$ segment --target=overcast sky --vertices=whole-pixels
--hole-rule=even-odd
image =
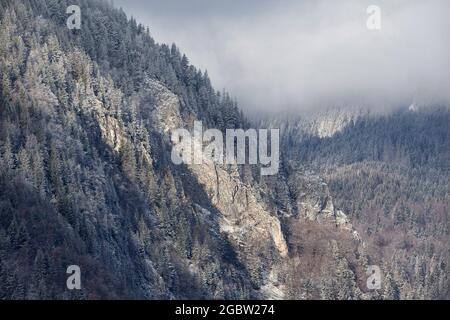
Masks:
[[[123,7],[126,13],[133,16],[140,22],[150,27],[151,33],[157,42],[176,43],[194,65],[202,69],[207,69],[217,90],[224,88],[237,98],[240,106],[250,111],[266,110],[270,111],[292,109],[296,110],[347,105],[380,108],[412,104],[450,103],[450,1],[446,0],[340,0],[251,0],[114,0],[115,5]],[[369,31],[365,23],[370,16],[365,11],[370,4],[378,5],[381,9],[381,31]]]

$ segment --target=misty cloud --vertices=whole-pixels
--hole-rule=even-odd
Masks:
[[[187,54],[193,64],[208,71],[216,88],[224,88],[237,98],[242,108],[253,111],[266,110],[272,111],[288,109],[305,110],[312,108],[348,105],[381,108],[411,104],[450,103],[450,3],[446,0],[423,1],[419,0],[379,1],[348,0],[344,1],[302,1],[174,0],[152,0],[148,1],[126,0],[115,0],[115,4],[123,7],[125,11],[150,28],[152,34],[158,42],[175,43]],[[365,10],[372,4],[380,6],[382,11],[382,27],[380,31],[369,31],[366,26],[368,15]]]

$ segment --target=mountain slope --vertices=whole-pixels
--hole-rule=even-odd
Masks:
[[[373,241],[361,224],[350,196],[336,187],[349,174],[339,177],[339,172],[319,171],[326,179],[313,172],[317,163],[339,162],[342,142],[327,143],[340,134],[350,134],[340,119],[330,120],[337,125],[323,134],[329,138],[300,137],[299,142],[312,147],[305,158],[297,158],[294,145],[285,145],[279,175],[261,178],[258,166],[176,165],[171,162],[171,132],[180,127],[191,129],[195,120],[202,120],[205,127],[221,129],[247,128],[251,125],[228,94],[215,91],[206,73],[195,69],[177,47],[157,44],[146,29],[106,2],[93,0],[74,1],[83,9],[82,30],[66,29],[66,9],[72,2],[53,0],[1,0],[0,21],[0,104],[0,297],[18,299],[97,299],[112,298],[151,299],[235,299],[252,298],[275,299],[355,299],[392,298],[398,288],[396,270],[383,268],[389,280],[381,292],[367,291],[367,265],[382,258],[371,247]],[[67,266],[80,265],[82,276],[82,290],[66,289]],[[431,276],[445,284],[445,278],[428,271],[428,283],[435,283]],[[348,217],[342,209],[351,211]]]

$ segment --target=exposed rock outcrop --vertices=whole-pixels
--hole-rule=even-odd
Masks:
[[[268,211],[255,197],[256,190],[251,186],[244,183],[240,178],[235,165],[228,169],[224,165],[209,163],[202,164],[191,164],[187,166],[203,187],[214,205],[220,213],[219,221],[221,231],[227,235],[239,253],[241,260],[245,262],[249,268],[257,268],[263,264],[258,256],[262,254],[268,260],[274,259],[278,254],[279,258],[287,258],[288,250],[278,217],[273,213]],[[186,125],[186,121],[181,118],[180,107],[180,102],[177,96],[161,84],[155,81],[149,81],[148,86],[155,98],[155,109],[153,113],[155,124],[161,133],[169,136],[175,130]],[[270,272],[263,272],[261,286],[268,285]],[[265,298],[276,298],[276,297],[266,296],[267,290],[262,292]],[[281,297],[282,293],[278,292],[277,297]],[[274,263],[278,263],[276,257]],[[259,250],[264,247],[264,251]]]

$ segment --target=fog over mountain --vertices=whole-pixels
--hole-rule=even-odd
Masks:
[[[349,105],[366,106],[378,109],[413,103],[421,104],[446,103],[450,102],[450,61],[449,22],[448,15],[450,3],[444,0],[422,1],[356,1],[334,2],[321,0],[317,1],[223,1],[219,0],[197,1],[172,0],[166,1],[116,0],[115,4],[123,7],[126,12],[151,27],[151,32],[159,41],[179,44],[195,64],[208,71],[214,82],[230,91],[244,109],[256,111],[288,109],[303,110],[320,106],[333,107],[337,105]],[[371,31],[366,28],[366,22],[369,16],[365,11],[370,4],[377,4],[381,9],[381,31]]]

